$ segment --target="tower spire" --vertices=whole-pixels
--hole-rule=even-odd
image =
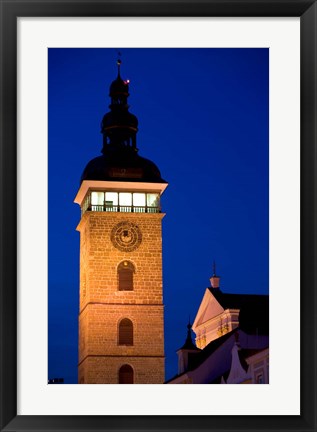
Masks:
[[[184,344],[181,349],[197,349],[197,348],[194,344],[192,340],[191,333],[192,324],[190,322],[190,317],[187,326],[187,336]]]
[[[111,83],[109,91],[111,102],[109,106],[110,111],[104,115],[101,125],[101,132],[103,135],[103,146],[102,153],[107,154],[110,152],[120,152],[120,156],[124,157],[132,153],[136,153],[138,150],[136,146],[136,134],[138,130],[138,121],[136,116],[129,112],[128,98],[129,96],[129,80],[123,80],[121,77],[121,66],[122,62],[120,58],[121,54],[122,53],[118,52],[117,66],[118,70],[117,78]]]
[[[120,68],[122,63],[121,58],[121,53],[122,52],[118,51],[117,68],[118,66],[118,78],[121,78],[120,73]]]
[[[191,335],[191,327],[190,318],[189,321],[187,325],[187,336],[185,342],[183,346],[177,350],[178,358],[178,373],[181,374],[186,371],[187,371],[190,365],[190,360],[193,354],[200,352],[200,349],[193,343]]]

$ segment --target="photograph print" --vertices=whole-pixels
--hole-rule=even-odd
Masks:
[[[48,384],[269,384],[269,49],[263,48],[115,48],[48,48],[48,59],[48,378]]]

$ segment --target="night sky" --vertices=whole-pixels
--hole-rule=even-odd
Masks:
[[[163,220],[163,289],[165,309],[165,334],[166,380],[177,373],[177,350],[185,341],[189,316],[193,321],[212,272],[212,264],[215,259],[222,291],[226,292],[268,294],[268,276],[269,164],[269,49],[59,49],[49,48],[48,53],[49,86],[48,91],[48,147],[49,273],[48,277],[49,345],[48,378],[63,377],[66,383],[77,383],[78,310],[79,306],[79,233],[75,230],[80,218],[80,207],[73,202],[79,187],[80,177],[85,166],[91,159],[101,154],[102,140],[100,125],[103,115],[109,111],[109,85],[117,76],[117,51],[122,53],[121,77],[130,80],[129,110],[139,118],[137,141],[140,155],[154,161],[169,184],[162,197],[162,210],[167,214]]]

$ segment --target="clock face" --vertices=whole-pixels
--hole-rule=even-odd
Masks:
[[[141,231],[138,226],[132,223],[128,222],[122,222],[116,225],[115,225],[111,232],[111,240],[114,246],[118,249],[125,252],[130,252],[138,248],[141,243],[142,239],[142,235]]]

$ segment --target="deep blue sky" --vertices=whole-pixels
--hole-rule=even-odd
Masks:
[[[166,380],[177,373],[177,356],[175,352],[184,342],[189,314],[193,321],[212,272],[212,263],[215,258],[223,292],[268,294],[268,185],[269,49],[119,49],[122,54],[121,74],[123,79],[130,79],[130,111],[139,118],[137,141],[140,155],[154,161],[169,184],[162,198],[162,210],[167,213],[163,221],[163,281],[165,313]],[[109,105],[108,86],[116,77],[117,49],[49,49],[48,57],[49,79],[49,126],[48,143],[49,273],[48,287],[49,299],[49,378],[64,377],[66,383],[77,383],[77,328],[79,289],[79,233],[75,230],[80,218],[80,209],[73,201],[79,187],[80,176],[87,162],[100,154],[102,143],[100,122]]]

